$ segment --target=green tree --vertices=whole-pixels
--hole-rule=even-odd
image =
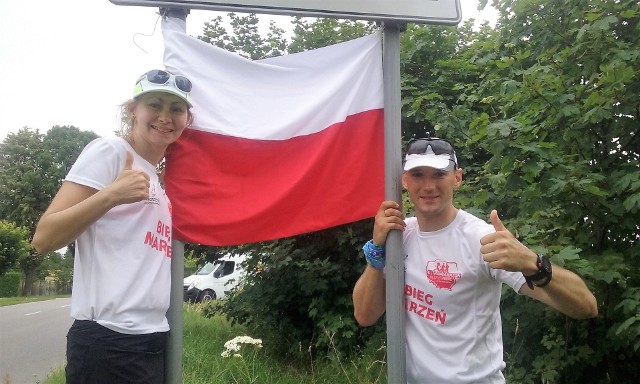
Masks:
[[[259,18],[254,14],[249,14],[246,16],[239,16],[234,13],[229,13],[230,24],[232,28],[232,34],[228,33],[224,25],[222,17],[219,16],[206,23],[202,35],[197,37],[201,40],[219,47],[228,51],[237,53],[243,57],[255,60],[282,55],[286,46],[285,31],[277,26],[274,21],[270,21],[269,27],[269,31],[266,38],[262,37],[259,32]]]
[[[296,17],[292,19],[293,30],[293,34],[291,42],[287,48],[287,53],[295,53],[319,48],[338,43],[347,41],[364,36],[373,32],[375,28],[374,24],[371,22],[364,23],[359,21],[332,19],[313,19]]]
[[[43,154],[42,143],[43,135],[37,130],[33,131],[28,128],[24,128],[14,134],[10,133],[0,146],[0,213],[2,218],[28,228],[32,234],[40,214],[43,212],[51,198],[51,194],[42,188],[42,170],[39,160]]]
[[[64,254],[61,254],[57,252],[52,252],[47,254],[43,262],[36,271],[39,279],[43,279],[47,277],[53,277],[55,280],[58,293],[70,293],[71,283],[72,285],[73,269],[73,256],[69,251]]]
[[[25,257],[29,254],[30,246],[26,239],[28,235],[28,230],[23,227],[18,227],[12,222],[1,220],[0,223],[0,277],[8,270],[19,260]]]
[[[637,365],[628,363],[638,359],[640,329],[638,291],[640,280],[639,222],[640,196],[640,140],[638,133],[640,78],[640,5],[634,1],[551,1],[521,0],[492,2],[502,14],[493,40],[476,43],[466,54],[470,63],[477,66],[482,80],[476,87],[467,88],[463,96],[472,110],[480,111],[471,122],[466,144],[490,155],[474,179],[467,179],[468,191],[479,191],[483,209],[497,208],[524,242],[552,256],[553,261],[577,272],[586,279],[598,299],[601,314],[597,320],[574,322],[535,303],[525,302],[506,291],[505,302],[511,307],[504,311],[505,335],[509,364],[515,368],[508,371],[510,379],[517,383],[543,379],[549,382],[631,383],[640,375]]]
[[[84,132],[72,126],[54,126],[44,135],[38,131],[26,127],[7,136],[0,146],[0,217],[28,229],[28,242],[32,238],[37,222],[48,206],[61,184],[62,180],[79,154],[86,144],[98,136],[92,132]],[[45,256],[37,254],[33,249],[28,256],[20,259],[19,264],[25,275],[24,295],[29,296],[36,269],[43,261]]]

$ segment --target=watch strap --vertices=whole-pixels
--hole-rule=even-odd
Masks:
[[[529,276],[523,275],[525,278],[525,280],[530,289],[534,289],[534,287],[543,287],[549,284],[551,280],[552,276],[552,271],[551,264],[547,256],[539,253],[536,263],[539,270],[533,275]]]

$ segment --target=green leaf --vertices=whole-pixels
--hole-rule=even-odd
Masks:
[[[609,192],[603,190],[597,186],[592,184],[585,184],[581,186],[583,190],[592,194],[598,196],[604,197],[609,195]]]
[[[629,196],[629,197],[624,200],[623,205],[625,209],[629,212],[631,212],[640,209],[640,192],[639,192]]]
[[[618,335],[622,334],[622,333],[627,331],[632,325],[636,324],[640,325],[640,315],[636,315],[638,316],[628,318],[618,326],[615,334]]]

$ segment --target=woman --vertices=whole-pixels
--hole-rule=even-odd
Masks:
[[[156,171],[167,149],[193,121],[189,97],[191,82],[185,77],[160,70],[152,70],[141,76],[136,83],[133,98],[122,105],[123,133],[121,137],[98,138],[87,145],[76,161],[50,205],[38,223],[32,243],[39,253],[44,254],[63,247],[75,240],[74,274],[71,315],[75,320],[67,336],[67,383],[164,383],[164,354],[169,328],[166,316],[170,294],[171,234],[171,204],[163,189]]]

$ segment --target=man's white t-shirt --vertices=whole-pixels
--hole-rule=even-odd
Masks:
[[[130,152],[134,157],[132,168],[145,171],[150,177],[149,198],[144,201],[116,206],[84,231],[76,240],[73,287],[71,305],[71,317],[80,320],[92,320],[114,331],[127,334],[141,334],[169,331],[169,326],[166,318],[170,297],[171,232],[172,227],[170,202],[158,179],[155,166],[140,157],[123,138],[113,137],[96,139],[87,145],[70,170],[65,180],[100,190],[115,181],[125,165],[126,153]]]
[[[480,238],[495,231],[493,226],[462,210],[458,210],[457,215],[452,223],[440,230],[432,232],[420,232],[416,218],[407,218],[403,238],[405,253],[405,295],[407,358],[407,382],[417,384],[492,383],[504,383],[504,377],[501,371],[504,367],[501,319],[499,308],[502,282],[506,284],[517,292],[525,281],[522,274],[489,268],[482,258]]]

